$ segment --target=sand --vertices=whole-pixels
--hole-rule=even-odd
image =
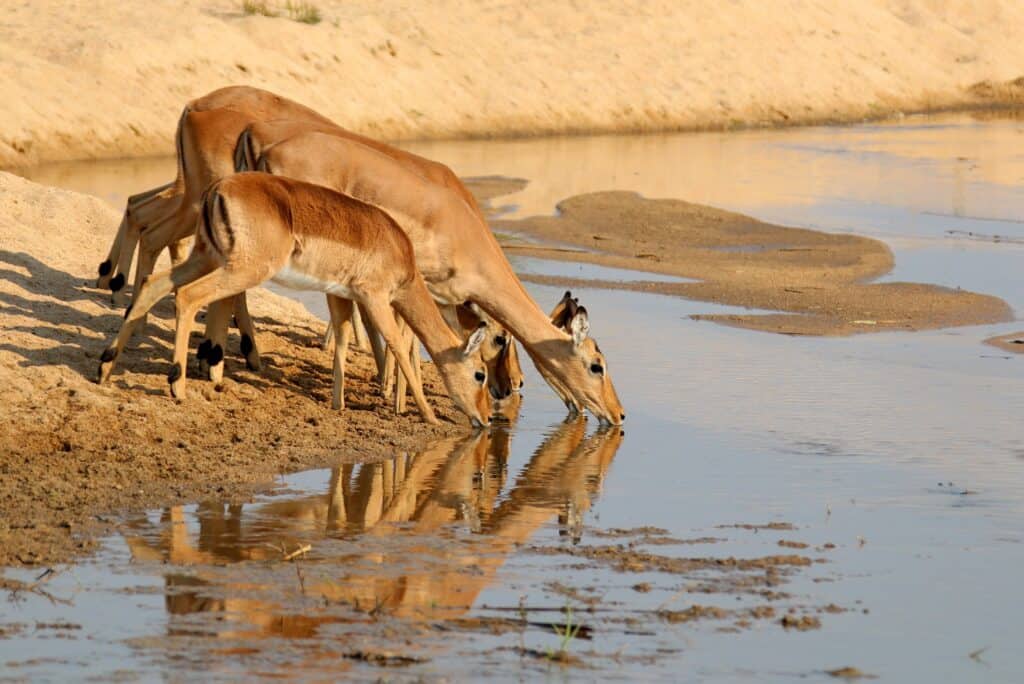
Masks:
[[[857,120],[903,112],[1024,102],[1024,4],[1014,0],[862,0],[854,3],[829,0],[740,0],[724,3],[684,0],[500,3],[394,0],[313,0],[324,20],[312,26],[281,17],[246,16],[239,0],[153,0],[148,2],[25,0],[5,3],[0,29],[0,169],[47,161],[167,154],[183,102],[228,83],[263,86],[308,104],[347,127],[385,139],[396,139],[720,128]],[[281,0],[265,0],[272,9],[284,5]]]
[[[94,384],[99,355],[122,322],[121,312],[109,306],[109,294],[93,289],[96,259],[112,237],[120,216],[98,198],[45,187],[0,171],[0,479],[0,565],[54,562],[89,547],[106,514],[198,500],[242,498],[284,471],[392,457],[397,453],[416,451],[436,437],[469,431],[468,424],[450,403],[432,366],[426,366],[426,393],[443,425],[427,426],[413,410],[397,418],[371,384],[372,358],[359,352],[351,356],[346,382],[347,411],[340,413],[330,410],[331,374],[329,355],[318,346],[324,325],[296,303],[258,288],[250,299],[265,367],[260,374],[248,372],[237,355],[238,333],[232,332],[223,391],[197,378],[188,386],[192,397],[186,405],[175,402],[167,391],[174,308],[170,298],[154,309],[149,326],[128,345],[108,386]]]
[[[984,340],[985,343],[1005,351],[1020,354],[1024,353],[1024,331],[1012,333],[993,337]]]
[[[910,331],[1012,320],[1012,310],[1003,300],[987,295],[921,283],[869,283],[893,269],[893,255],[885,244],[871,238],[772,225],[744,215],[674,199],[648,199],[632,192],[599,192],[569,198],[558,204],[558,215],[494,221],[495,230],[559,242],[568,248],[507,244],[508,252],[693,278],[698,282],[611,282],[527,275],[523,279],[564,287],[592,286],[646,291],[763,310],[743,315],[701,315],[694,318],[757,330],[796,335],[842,335],[889,330]]]

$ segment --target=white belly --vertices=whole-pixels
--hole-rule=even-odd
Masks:
[[[338,283],[323,280],[302,272],[294,270],[286,266],[270,279],[274,282],[289,289],[313,291],[319,291],[347,299],[354,299],[352,292],[347,286]]]

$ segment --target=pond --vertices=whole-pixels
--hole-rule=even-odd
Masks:
[[[830,681],[853,670],[892,681],[1020,681],[1018,573],[1024,558],[1024,369],[1019,358],[982,345],[981,339],[1019,329],[1019,323],[908,334],[890,333],[835,339],[775,336],[692,321],[691,314],[721,312],[727,307],[656,295],[595,289],[579,291],[629,417],[621,432],[565,419],[563,407],[531,368],[516,419],[480,435],[446,440],[380,463],[288,474],[252,502],[207,502],[129,517],[95,556],[39,579],[41,592],[12,594],[0,609],[0,678],[236,678],[241,675],[320,679],[346,673],[363,678],[553,677],[570,679],[777,680]],[[711,204],[779,223],[871,235],[889,243],[897,259],[892,278],[937,283],[998,295],[1021,311],[1024,252],[1024,122],[1014,116],[950,115],[852,127],[695,134],[409,144],[411,150],[443,160],[465,176],[498,174],[530,180],[523,191],[495,200],[510,217],[552,212],[558,200],[582,192],[617,188]],[[168,160],[53,165],[29,173],[35,179],[100,194],[111,201],[170,178]],[[521,272],[575,275],[581,265],[516,259]],[[556,288],[527,285],[544,309],[562,297]],[[587,277],[648,280],[645,274],[600,268]],[[35,582],[40,571],[11,570],[7,576]]]

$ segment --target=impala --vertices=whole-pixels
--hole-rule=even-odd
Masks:
[[[351,316],[352,301],[358,304],[392,349],[408,348],[392,312],[393,307],[427,347],[456,406],[477,426],[489,424],[492,404],[486,386],[486,371],[478,352],[484,336],[482,328],[465,343],[444,323],[417,269],[409,238],[387,214],[369,205],[326,188],[266,174],[241,173],[215,183],[204,196],[193,249],[187,260],[144,281],[113,344],[102,353],[98,380],[105,383],[133,328],[159,299],[176,290],[177,316],[173,366],[169,374],[172,395],[184,399],[189,335],[198,309],[215,301],[230,298],[269,279],[291,288],[320,290],[327,294],[336,336],[341,340],[341,324]],[[408,359],[398,354],[398,365],[409,381],[418,407],[426,422],[438,422],[413,376]],[[334,404],[338,408],[345,362],[344,355],[335,350]]]
[[[409,236],[416,254],[416,262],[434,298],[448,310],[463,302],[473,302],[521,341],[541,373],[570,409],[587,408],[602,421],[618,424],[626,418],[609,376],[605,358],[589,334],[590,326],[587,309],[578,306],[562,330],[556,327],[527,294],[486,223],[461,197],[409,170],[378,151],[353,140],[287,121],[250,125],[241,136],[239,157],[248,160],[259,170],[317,183],[385,209]]]

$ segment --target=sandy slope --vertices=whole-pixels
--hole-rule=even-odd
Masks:
[[[110,0],[27,0],[4,3],[0,16],[0,166],[12,167],[46,160],[168,153],[177,113],[185,100],[229,83],[264,85],[315,107],[342,124],[384,138],[525,134],[781,124],[818,120],[849,120],[891,112],[1022,100],[1024,68],[1024,4],[1016,0],[857,0],[734,0],[709,3],[704,0],[480,2],[389,0],[314,0],[325,19],[314,27],[286,19],[243,15],[240,0],[153,0],[127,3]]]
[[[468,425],[452,408],[432,367],[427,366],[427,396],[444,422],[439,428],[424,424],[413,411],[396,418],[370,381],[372,360],[361,352],[350,359],[346,384],[347,410],[340,414],[330,409],[331,380],[329,358],[317,343],[324,327],[296,303],[260,289],[251,298],[265,369],[260,373],[247,372],[237,356],[238,338],[231,337],[223,392],[198,379],[191,383],[189,404],[172,401],[167,390],[173,308],[170,298],[155,309],[147,330],[129,343],[108,386],[93,383],[100,353],[122,322],[121,312],[110,307],[108,294],[92,289],[97,247],[110,239],[119,216],[99,199],[43,186],[0,172],[0,564],[42,562],[64,557],[80,540],[76,533],[96,515],[124,508],[150,508],[184,500],[242,495],[284,471],[348,461],[390,457],[400,451],[416,451],[433,438],[458,431],[450,421]]]

